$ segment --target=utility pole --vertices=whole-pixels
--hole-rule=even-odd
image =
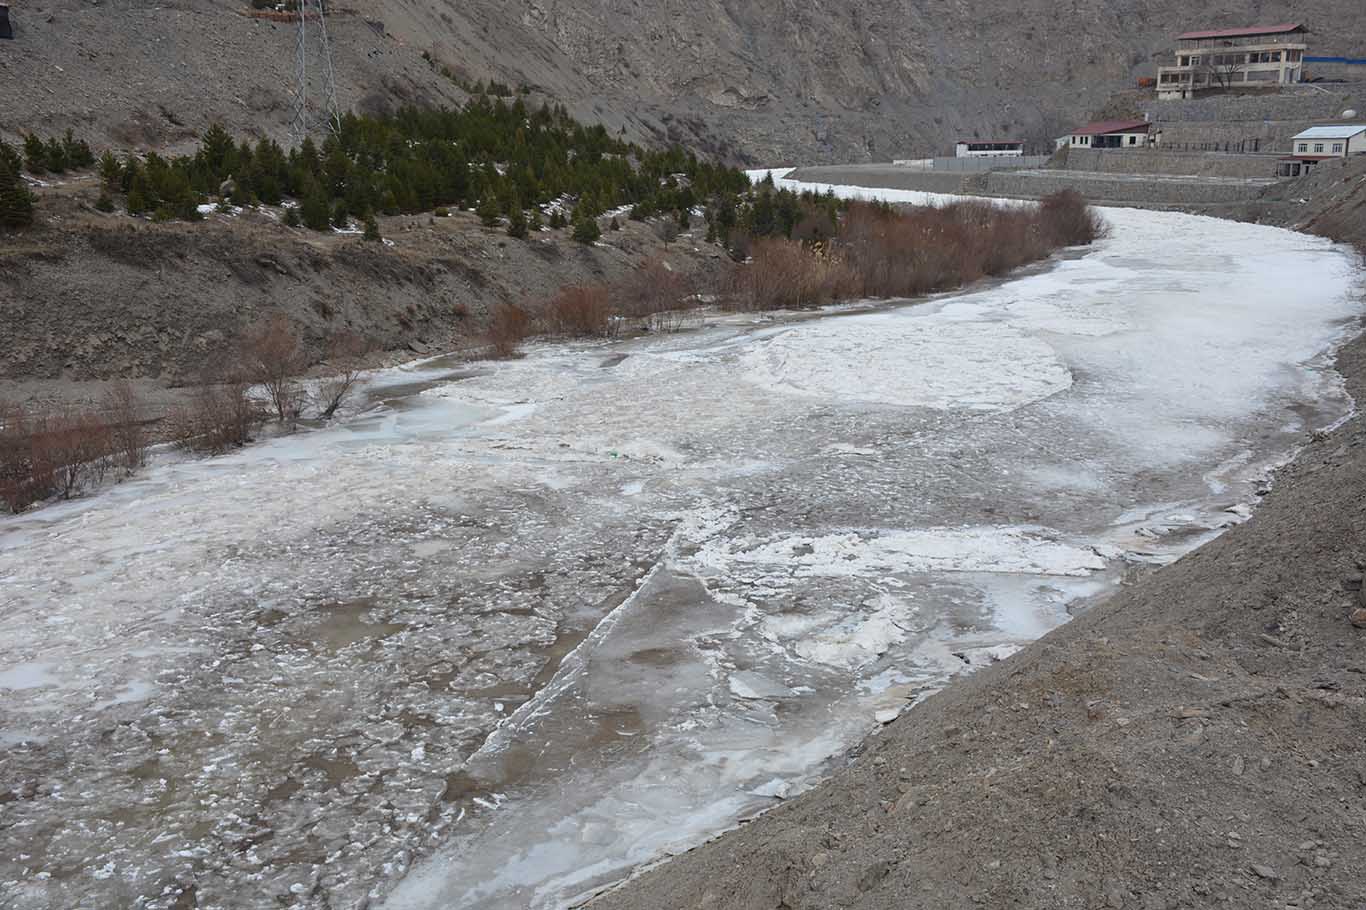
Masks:
[[[291,135],[296,143],[301,142],[315,127],[322,126],[335,134],[340,128],[340,111],[337,99],[334,69],[325,20],[326,0],[298,0],[298,22],[296,34],[296,72],[292,102]],[[319,84],[316,93],[311,92],[309,68],[314,70]]]

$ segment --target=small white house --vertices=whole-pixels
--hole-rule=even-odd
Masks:
[[[967,139],[958,141],[955,146],[955,157],[960,158],[1021,157],[1025,154],[1023,141]]]
[[[1092,123],[1076,129],[1063,140],[1059,140],[1059,146],[1066,145],[1072,148],[1093,149],[1132,149],[1145,148],[1153,143],[1151,122],[1138,120],[1129,121],[1107,121]]]
[[[1336,124],[1309,128],[1292,138],[1292,154],[1281,159],[1278,166],[1278,176],[1293,177],[1309,173],[1321,162],[1366,153],[1366,124]]]

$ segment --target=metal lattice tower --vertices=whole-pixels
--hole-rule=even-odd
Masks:
[[[335,78],[325,19],[326,0],[298,0],[298,25],[296,35],[296,77],[293,89],[293,109],[291,123],[291,135],[298,143],[320,125],[335,133],[340,127],[340,111],[337,99]],[[313,73],[312,80],[320,84],[314,86],[310,85],[310,69]]]

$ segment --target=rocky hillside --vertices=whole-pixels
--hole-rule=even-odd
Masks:
[[[939,151],[957,134],[1012,135],[1042,143],[1155,67],[1153,55],[1170,48],[1172,35],[1187,27],[1296,20],[1308,23],[1315,52],[1354,54],[1366,46],[1366,23],[1357,0],[1220,0],[1195,12],[1178,0],[1017,0],[996,5],[949,0],[839,0],[826,4],[680,0],[660,5],[613,0],[336,0],[331,24],[342,106],[371,111],[401,102],[448,103],[465,97],[460,84],[489,79],[537,88],[585,119],[603,122],[635,140],[674,138],[738,160],[819,162],[881,159]],[[217,118],[236,129],[284,135],[293,67],[292,26],[246,16],[249,0],[133,0],[109,5],[80,0],[14,0],[15,41],[0,43],[0,132],[69,126],[103,145],[170,146]]]

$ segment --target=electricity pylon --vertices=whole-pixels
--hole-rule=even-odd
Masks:
[[[290,132],[296,143],[302,141],[312,130],[321,126],[332,132],[340,130],[340,111],[337,99],[334,69],[326,27],[326,0],[297,0],[298,22],[296,37],[296,77],[293,89],[293,107]],[[310,82],[310,69],[314,72],[313,79],[320,84],[313,91]]]

